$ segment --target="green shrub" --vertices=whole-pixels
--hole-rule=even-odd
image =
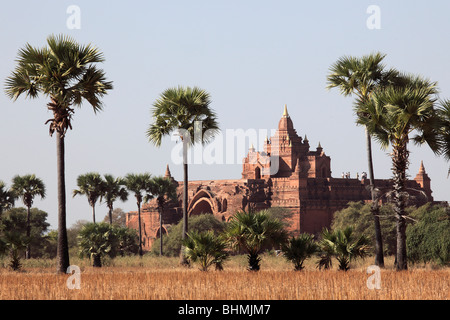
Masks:
[[[194,231],[201,232],[210,230],[217,234],[223,231],[225,227],[225,223],[219,220],[211,214],[203,214],[189,217],[188,222],[188,232]],[[181,233],[182,235],[182,219],[178,224],[170,226],[167,234],[163,235],[163,239],[164,255],[169,256],[179,256],[181,248],[182,242]],[[160,239],[156,239],[152,246],[151,253],[159,256]]]
[[[450,262],[450,208],[443,207],[438,205],[427,204],[412,212],[410,216],[416,221],[409,224],[406,231],[407,241],[406,239],[408,259],[413,262],[436,262],[443,265],[448,265]]]

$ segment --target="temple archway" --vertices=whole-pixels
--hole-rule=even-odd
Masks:
[[[216,207],[213,194],[209,191],[204,189],[200,189],[194,196],[190,202],[188,206],[188,212],[189,216],[194,215],[205,214],[209,214],[207,213],[213,214],[218,211]]]
[[[194,215],[207,214],[213,214],[213,207],[211,201],[205,198],[201,198],[194,204],[189,214],[190,216]]]
[[[155,238],[158,239],[160,238],[161,230],[159,227],[158,230],[156,232]],[[163,225],[162,229],[162,233],[163,235],[167,235],[167,230]]]

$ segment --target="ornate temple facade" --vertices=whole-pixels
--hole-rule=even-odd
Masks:
[[[188,209],[189,216],[205,213],[214,215],[218,219],[226,221],[238,210],[257,210],[272,207],[280,207],[288,209],[293,213],[290,227],[294,233],[305,232],[315,234],[331,224],[335,212],[345,208],[350,201],[371,201],[368,177],[364,174],[355,178],[344,176],[335,179],[331,174],[331,158],[327,156],[319,143],[315,150],[311,150],[307,137],[303,138],[298,135],[285,105],[283,114],[278,124],[278,128],[272,137],[267,137],[262,151],[256,151],[252,145],[243,161],[242,178],[233,180],[210,180],[190,181],[188,189],[189,200]],[[159,225],[159,215],[155,200],[144,205],[141,214],[143,249],[149,250],[154,240],[159,237],[160,232],[167,233],[167,227],[180,221],[182,217],[182,197],[183,183],[174,180],[167,165],[165,176],[178,186],[178,202],[170,204],[163,212],[163,226],[161,231]],[[420,205],[433,200],[429,178],[422,163],[419,171],[414,180],[409,180],[407,187],[417,191],[419,195],[412,200],[415,204]],[[379,195],[386,195],[391,188],[390,180],[374,180]],[[137,212],[129,212],[126,217],[127,227],[138,229]]]

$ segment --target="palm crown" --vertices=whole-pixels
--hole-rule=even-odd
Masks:
[[[30,98],[37,98],[40,92],[52,99],[47,105],[49,110],[53,111],[53,118],[48,120],[50,124],[49,131],[51,136],[55,130],[64,135],[71,126],[71,119],[74,111],[70,105],[81,106],[83,100],[89,101],[95,113],[102,109],[101,97],[106,94],[108,90],[112,89],[112,82],[106,81],[104,71],[95,67],[94,63],[104,62],[103,54],[96,48],[91,45],[80,45],[71,38],[63,35],[56,36],[52,35],[47,38],[47,47],[35,48],[28,44],[24,48],[19,50],[16,69],[12,72],[11,76],[7,78],[5,92],[11,99],[15,100],[22,94]]]
[[[184,88],[180,86],[175,88],[170,88],[164,91],[159,98],[155,101],[152,113],[155,122],[148,128],[147,135],[149,140],[160,147],[162,137],[169,134],[174,131],[178,131],[181,139],[186,139],[189,144],[193,144],[199,142],[206,143],[210,141],[215,133],[219,130],[215,112],[210,107],[211,100],[209,95],[206,91],[197,87],[189,88],[191,87]],[[195,127],[195,121],[201,121],[201,128]]]
[[[39,196],[44,199],[46,195],[46,190],[44,182],[39,178],[38,178],[33,174],[28,174],[30,175],[20,176],[18,175],[13,178],[13,183],[12,190],[16,195],[18,197],[22,197],[23,202],[27,207],[31,207],[33,203],[34,196]]]

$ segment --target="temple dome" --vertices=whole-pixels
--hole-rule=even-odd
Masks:
[[[289,131],[294,130],[293,123],[288,113],[287,109],[287,105],[284,106],[284,111],[282,117],[279,122],[278,127],[279,130],[284,130]]]

